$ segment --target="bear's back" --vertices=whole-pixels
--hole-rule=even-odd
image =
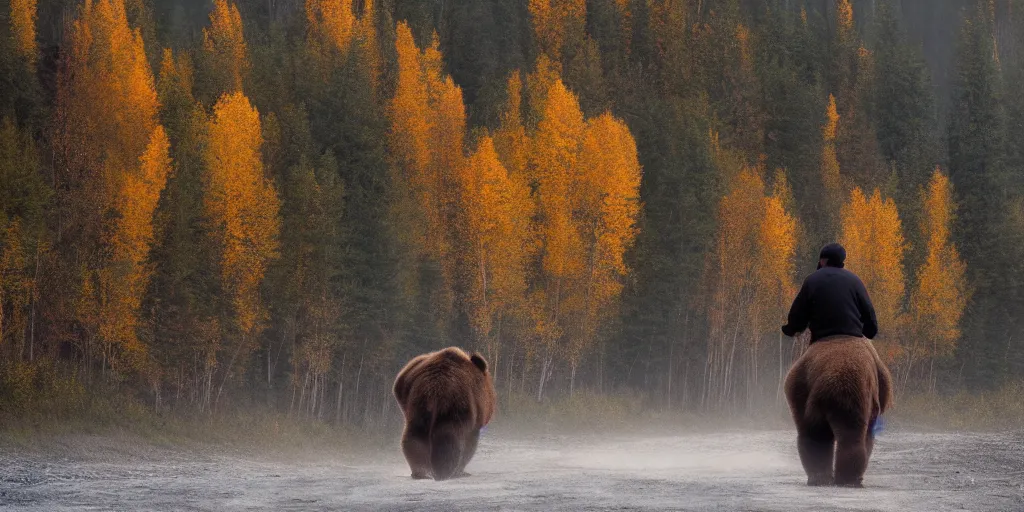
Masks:
[[[450,347],[416,357],[402,369],[395,383],[395,395],[407,416],[425,414],[437,416],[465,416],[482,426],[489,421],[494,412],[496,396],[489,374],[485,368],[478,367],[467,353],[456,347]]]

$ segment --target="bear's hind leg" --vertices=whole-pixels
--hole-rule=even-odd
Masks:
[[[466,441],[463,428],[455,422],[436,423],[433,427],[430,437],[430,463],[431,471],[435,480],[445,480],[459,476],[459,472],[463,459],[464,446]]]
[[[430,448],[427,435],[416,430],[414,425],[407,425],[401,441],[403,453],[410,467],[412,479],[423,479],[430,478]]]
[[[862,425],[852,428],[845,428],[837,429],[836,436],[837,443],[835,473],[835,485],[854,487],[862,487],[862,481],[867,467],[870,448],[866,425]]]
[[[825,424],[809,426],[798,427],[798,450],[802,464],[808,476],[808,485],[813,486],[833,485],[833,464],[834,438],[830,427]]]
[[[467,434],[464,446],[460,465],[456,473],[456,477],[466,477],[472,475],[465,471],[465,468],[471,460],[475,453],[480,435],[480,429],[475,429]]]

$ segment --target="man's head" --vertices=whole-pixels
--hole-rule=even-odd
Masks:
[[[818,269],[825,267],[830,267],[843,268],[845,263],[846,253],[845,249],[839,243],[832,243],[822,247],[819,257]]]

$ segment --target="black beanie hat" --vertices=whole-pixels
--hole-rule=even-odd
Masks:
[[[839,243],[830,243],[822,248],[818,259],[823,259],[827,260],[829,266],[841,268],[843,267],[846,256],[846,251]]]

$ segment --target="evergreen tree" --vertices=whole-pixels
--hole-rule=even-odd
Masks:
[[[995,340],[1004,338],[1009,317],[1007,288],[1012,284],[1003,274],[1006,251],[1002,250],[1001,233],[1009,203],[1004,140],[1004,115],[998,64],[993,43],[991,13],[980,3],[978,8],[965,20],[957,43],[956,70],[947,138],[949,174],[962,205],[955,231],[955,240],[962,250],[975,291],[971,311],[966,320],[964,344],[960,353],[964,364],[964,376],[971,384],[988,384],[1003,367],[1000,363],[1004,354]]]

